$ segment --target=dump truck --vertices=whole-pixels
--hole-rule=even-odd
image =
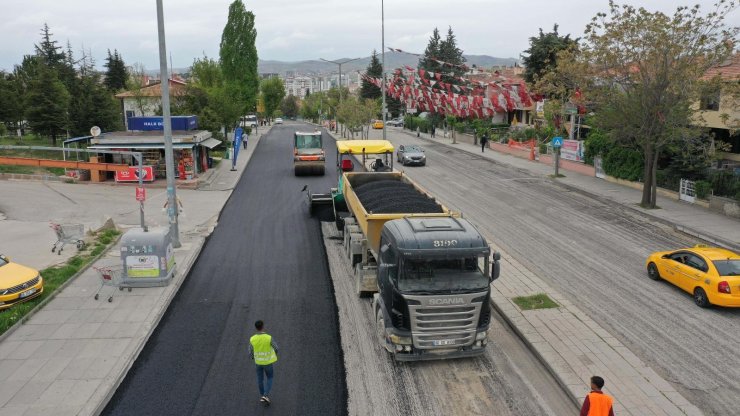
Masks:
[[[372,296],[378,342],[398,361],[414,361],[477,356],[485,351],[490,320],[490,283],[500,275],[500,253],[492,253],[486,240],[471,223],[461,217],[460,213],[451,211],[425,190],[401,172],[343,171],[337,188],[333,188],[331,194],[337,226],[341,227],[347,259],[352,266],[358,296]],[[358,147],[338,158],[362,156],[367,161],[366,154]],[[321,194],[316,203],[326,203],[326,194]],[[354,146],[362,146],[362,141],[358,141]],[[338,148],[347,144],[338,142]]]
[[[295,176],[306,175],[324,175],[325,171],[325,152],[322,145],[322,134],[320,131],[306,132],[299,131],[294,133],[293,148],[294,172]]]

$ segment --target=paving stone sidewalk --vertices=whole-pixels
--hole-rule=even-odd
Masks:
[[[97,415],[103,410],[158,324],[198,256],[207,236],[211,233],[216,224],[214,219],[208,224],[201,224],[191,229],[181,229],[181,248],[176,249],[177,272],[169,286],[153,288],[135,288],[130,292],[106,286],[99,301],[93,297],[100,286],[100,278],[94,268],[89,268],[70,283],[26,322],[0,337],[0,405],[0,416],[83,415]],[[206,190],[232,191],[261,138],[251,136],[248,149],[240,151],[236,172],[230,172],[231,161],[225,160],[215,169],[211,170],[202,187]],[[96,262],[93,266],[120,264],[120,249],[118,244]],[[215,219],[222,208],[222,204],[210,203],[191,209],[211,210]],[[113,294],[113,302],[107,302],[108,293]]]

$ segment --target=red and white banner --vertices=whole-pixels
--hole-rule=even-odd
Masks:
[[[139,170],[138,166],[129,166],[128,170],[124,171],[116,171],[115,176],[115,180],[118,182],[138,182],[139,178],[138,174]],[[154,172],[152,166],[143,166],[142,170],[143,174],[142,181],[149,182],[154,181]]]

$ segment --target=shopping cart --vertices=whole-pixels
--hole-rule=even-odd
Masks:
[[[101,281],[101,285],[94,296],[94,300],[98,300],[100,293],[104,286],[118,287],[121,292],[125,287],[123,284],[124,270],[122,266],[104,266],[102,267],[93,267],[99,274]],[[113,298],[112,291],[108,298],[108,302],[112,302]],[[127,287],[128,291],[132,291],[132,287]]]
[[[84,235],[84,224],[63,224],[51,223],[50,227],[56,232],[57,240],[52,247],[51,252],[56,252],[61,255],[63,249],[66,244],[75,244],[79,251],[85,248],[85,243],[83,239]]]

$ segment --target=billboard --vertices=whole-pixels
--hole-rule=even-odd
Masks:
[[[159,116],[153,116],[151,117],[128,117],[127,122],[129,130],[146,131],[152,131],[163,130],[163,117]],[[171,116],[171,124],[172,130],[194,130],[198,128],[198,123],[197,116]]]
[[[115,171],[115,178],[116,182],[138,182],[139,178],[138,174],[139,168],[136,166],[129,166],[127,171]],[[154,181],[154,172],[152,166],[143,166],[143,173],[144,175],[142,179],[143,181],[148,182]]]

